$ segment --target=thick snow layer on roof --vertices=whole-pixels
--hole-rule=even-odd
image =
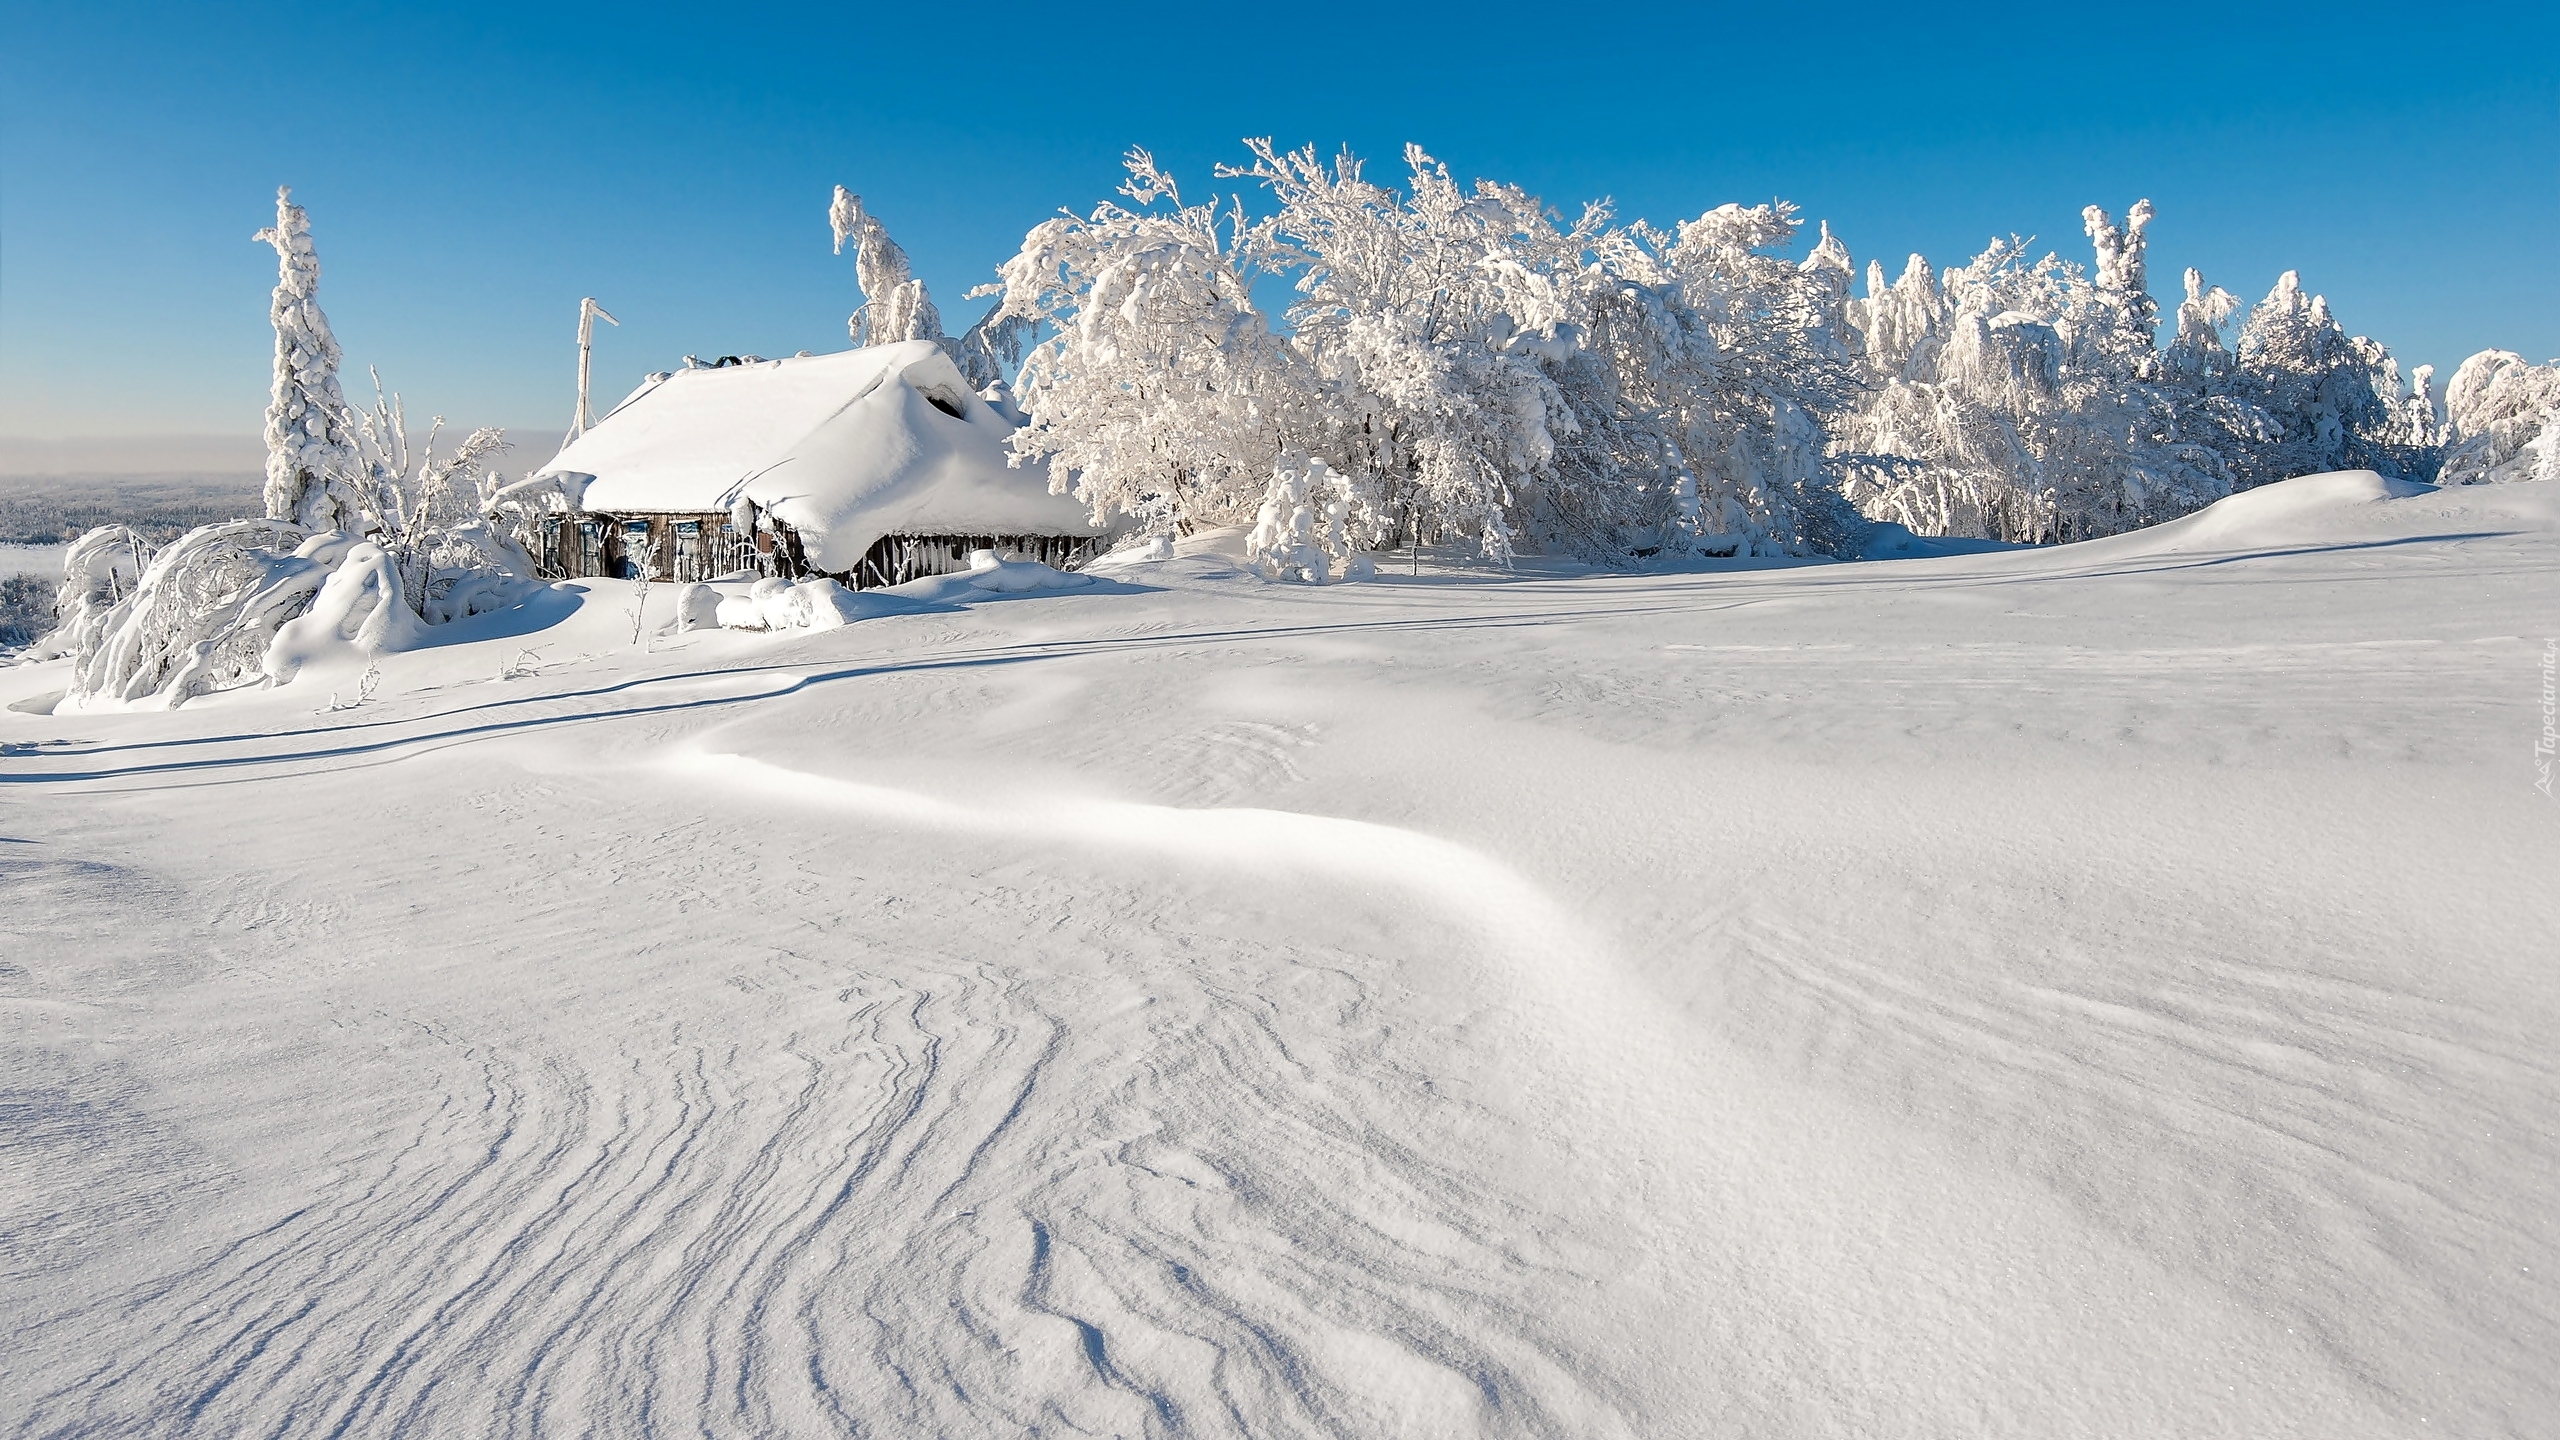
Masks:
[[[939,345],[912,341],[836,353],[681,372],[642,386],[544,468],[546,473],[590,475],[582,508],[612,513],[727,510],[742,493],[799,531],[811,562],[827,570],[848,570],[875,541],[887,534],[1095,534],[1079,502],[1049,493],[1045,468],[1007,464],[1011,422],[973,394]]]

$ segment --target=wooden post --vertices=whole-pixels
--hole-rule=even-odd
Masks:
[[[594,319],[601,318],[618,327],[619,322],[599,306],[592,296],[582,298],[578,334],[578,370],[576,416],[565,440],[574,441],[594,425],[589,399],[590,385],[592,330]]]

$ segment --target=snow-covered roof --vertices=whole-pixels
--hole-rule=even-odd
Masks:
[[[1010,467],[1005,443],[1015,424],[972,392],[944,351],[931,341],[908,341],[830,354],[681,371],[641,386],[543,468],[543,475],[589,475],[579,507],[609,513],[728,510],[742,494],[798,531],[809,559],[823,570],[849,570],[878,538],[889,534],[1082,535],[1097,533],[1081,503],[1048,493],[1048,472],[1038,465]]]

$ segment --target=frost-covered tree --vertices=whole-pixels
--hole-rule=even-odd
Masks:
[[[921,281],[913,277],[907,253],[889,235],[885,226],[863,208],[860,197],[838,184],[828,212],[838,255],[849,238],[856,244],[856,278],[866,300],[848,320],[848,333],[856,345],[884,344],[919,339],[945,341],[939,314]]]
[[[1072,476],[1088,502],[1179,524],[1238,523],[1266,498],[1273,469],[1319,460],[1357,496],[1350,524],[1358,543],[1459,539],[1500,560],[1523,542],[1618,560],[1667,548],[1719,553],[1778,553],[1842,541],[1848,528],[1823,465],[1822,411],[1837,402],[1847,380],[1835,323],[1845,289],[1836,243],[1808,267],[1776,254],[1797,232],[1787,207],[1724,207],[1668,233],[1612,225],[1607,205],[1591,205],[1567,225],[1520,188],[1482,180],[1464,187],[1419,148],[1408,149],[1404,189],[1375,185],[1349,155],[1330,162],[1256,141],[1245,164],[1220,171],[1260,186],[1258,219],[1238,199],[1190,206],[1144,152],[1134,152],[1122,203],[1040,226],[1004,270],[1005,316],[1051,329],[1022,372],[1032,424],[1016,444]],[[1263,275],[1295,279],[1284,340],[1254,304],[1254,282]]]
[[[1466,187],[1412,146],[1402,190],[1368,181],[1357,161],[1255,142],[1245,164],[1219,170],[1260,187],[1229,203],[1187,207],[1140,152],[1122,204],[1043,225],[1008,266],[996,320],[1050,332],[1023,369],[1038,400],[1020,448],[1049,459],[1098,505],[1152,527],[1236,522],[1267,494],[1273,468],[1320,459],[1361,497],[1353,528],[1377,538],[1463,540],[1498,560],[1523,543],[1617,561],[1663,550],[1714,554],[1851,553],[1875,519],[1930,532],[2045,543],[2113,533],[2185,514],[2247,485],[2352,464],[2425,478],[2444,439],[2427,371],[2405,392],[2387,350],[2344,331],[2290,276],[2233,331],[2239,302],[2192,271],[2166,347],[2149,285],[2150,204],[2083,211],[2090,262],[2035,255],[2015,236],[1942,273],[1914,255],[1896,281],[1871,264],[1863,297],[1848,250],[1826,229],[1801,263],[1786,258],[1800,233],[1791,206],[1722,206],[1664,232],[1590,204],[1569,224],[1519,188],[1482,180]],[[1256,279],[1291,278],[1298,294],[1278,325],[1254,306]]]
[[[271,318],[275,335],[273,384],[266,419],[266,517],[316,531],[343,528],[353,520],[357,504],[338,479],[353,470],[353,448],[337,374],[341,353],[317,300],[320,269],[305,209],[290,202],[290,188],[278,189],[276,225],[258,231],[253,239],[273,246],[279,258],[279,280],[272,297]]]
[[[1062,216],[1031,230],[1018,254],[1003,266],[997,317],[1047,331],[1022,368],[1019,401],[1030,422],[1013,440],[1017,454],[1049,464],[1053,488],[1074,493],[1100,522],[1117,518],[1140,533],[1167,534],[1249,521],[1275,467],[1324,423],[1313,370],[1271,327],[1254,302],[1246,238],[1222,221],[1217,201],[1189,204],[1145,151],[1132,151],[1122,192],[1131,204],[1103,203],[1087,217]]]
[[[1865,400],[1835,417],[1832,438],[1851,498],[1867,516],[1930,534],[1968,534],[2023,541],[2055,539],[2060,517],[2038,442],[2038,420],[2062,408],[2062,341],[2054,323],[2064,305],[2059,261],[2029,265],[2022,240],[1995,243],[1970,265],[1938,275],[1916,254],[1889,286],[1879,264],[1869,265],[1867,296],[1846,304],[1846,320],[1860,344]]]
[[[1337,419],[1335,432],[1303,448],[1333,453],[1347,471],[1370,482],[1377,506],[1423,536],[1467,539],[1493,560],[1510,558],[1522,524],[1569,517],[1576,498],[1555,467],[1559,436],[1578,424],[1546,362],[1567,360],[1579,342],[1576,284],[1583,256],[1606,222],[1606,207],[1593,207],[1569,230],[1520,188],[1483,180],[1465,188],[1417,146],[1407,147],[1408,187],[1402,194],[1366,180],[1359,161],[1346,154],[1327,166],[1311,147],[1281,154],[1267,141],[1252,141],[1250,163],[1221,172],[1259,181],[1278,211],[1248,232],[1249,253],[1266,269],[1297,276],[1298,301],[1288,311],[1294,349],[1311,362]]]
[[[1567,456],[1588,450],[1582,437],[1607,437],[1605,464],[1631,483],[1642,524],[1661,524],[1668,505],[1667,548],[1722,555],[1769,555],[1841,548],[1850,538],[1827,461],[1822,416],[1844,403],[1851,381],[1840,331],[1850,271],[1847,253],[1825,228],[1812,254],[1800,265],[1782,257],[1800,229],[1792,206],[1728,204],[1664,233],[1640,223],[1601,236],[1585,276],[1590,310],[1582,356],[1604,361],[1593,385],[1578,362],[1560,367],[1577,428]],[[1670,465],[1661,477],[1645,476],[1642,462],[1656,454]]]
[[[2444,403],[2449,446],[2443,465],[2442,484],[2464,484],[2560,479],[2560,360],[2534,366],[2512,351],[2488,350],[2469,357],[2456,370],[2447,387]]]
[[[2332,315],[2324,297],[2305,293],[2297,272],[2287,271],[2249,314],[2240,334],[2231,394],[2260,410],[2272,424],[2273,435],[2231,456],[2241,487],[2330,470],[2371,467],[2396,475],[2431,478],[2423,458],[2400,453],[2398,440],[2425,422],[2409,410],[2425,401],[2403,395],[2396,365],[2385,348],[2366,337],[2348,335]]]
[[[923,281],[914,277],[907,253],[892,239],[883,223],[863,206],[861,198],[840,185],[836,186],[828,213],[838,255],[848,240],[855,242],[857,282],[866,299],[848,320],[848,334],[857,346],[921,339],[935,341],[949,354],[970,384],[984,393],[1004,388],[1024,359],[1035,328],[999,304],[957,340],[944,333],[940,315]]]
[[[1968,265],[1934,276],[1917,255],[1892,286],[1871,266],[1867,298],[1846,303],[1843,319],[1858,338],[1868,393],[1832,421],[1834,457],[1863,512],[1923,531],[2041,542],[2107,534],[2175,518],[2245,486],[2326,469],[2366,466],[2423,478],[2430,465],[2435,428],[2424,376],[2415,392],[2402,394],[2395,363],[2378,343],[2347,335],[2290,273],[2248,317],[2234,346],[2225,330],[2239,303],[2190,269],[2169,346],[2156,345],[2157,308],[2147,291],[2147,230],[2154,211],[2147,201],[2136,203],[2121,226],[2099,206],[2083,212],[2095,264],[2087,269],[2050,255],[2030,262],[2023,240],[1999,241]]]

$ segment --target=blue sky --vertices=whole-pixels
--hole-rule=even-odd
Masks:
[[[597,389],[606,400],[683,355],[840,348],[856,291],[823,220],[830,186],[847,183],[893,228],[957,329],[978,307],[962,300],[1042,217],[1107,195],[1126,146],[1146,144],[1199,192],[1247,134],[1356,150],[1389,175],[1406,140],[1420,141],[1462,174],[1517,181],[1563,210],[1602,195],[1662,222],[1727,202],[1786,198],[1831,223],[1860,260],[1958,262],[2010,230],[2082,258],[2079,207],[2154,199],[2154,288],[2172,299],[2184,265],[2252,300],[2291,267],[2354,329],[2444,369],[2483,346],[2560,355],[2560,22],[2546,6],[2099,7],[1744,7],[977,7],[148,5],[0,3],[0,437],[255,432],[266,386],[271,252],[250,242],[283,182],[311,209],[325,270],[322,295],[360,390],[369,363],[422,415],[557,431],[571,406],[577,298],[592,292],[627,323],[598,340]]]

